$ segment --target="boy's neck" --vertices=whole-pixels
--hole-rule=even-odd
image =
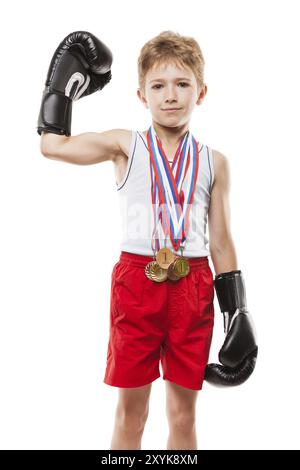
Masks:
[[[170,127],[162,126],[156,123],[152,123],[158,137],[162,143],[162,146],[171,149],[176,149],[184,136],[189,129],[188,123],[182,126],[174,127]]]

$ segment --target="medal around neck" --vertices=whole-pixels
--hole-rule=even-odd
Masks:
[[[156,282],[161,282],[165,281],[168,277],[167,273],[167,269],[162,268],[155,260],[148,263],[145,268],[145,273],[148,278]]]
[[[182,256],[176,259],[173,264],[173,270],[176,276],[181,277],[179,278],[184,277],[188,275],[190,271],[190,266],[188,260]]]
[[[173,262],[169,264],[167,268],[163,268],[158,264],[156,260],[150,262],[146,265],[145,269],[145,273],[148,278],[156,282],[163,282],[167,280],[167,279],[173,281],[177,281],[184,277],[188,275],[190,271],[190,267],[188,259],[181,256],[177,256],[176,258],[174,253],[172,253],[175,258]]]
[[[167,273],[168,279],[173,280],[171,281],[176,281],[188,275],[190,271],[190,267],[189,263],[187,259],[181,256],[178,256],[174,261],[168,268]]]
[[[161,249],[157,234],[159,225],[163,230],[165,236],[169,235],[173,247],[176,252],[181,244],[185,242],[189,228],[189,213],[193,202],[199,166],[199,154],[197,142],[189,131],[183,136],[179,144],[171,168],[167,161],[167,157],[163,149],[161,142],[158,138],[153,125],[148,129],[147,140],[149,152],[149,160],[151,179],[151,196],[154,213],[154,225],[151,244],[155,240],[156,249],[152,248],[156,255],[155,260],[147,264],[145,271],[147,277],[157,282],[161,282],[167,279],[178,280],[188,275],[190,268],[188,260],[182,256],[177,257],[171,250],[165,247]]]
[[[151,179],[151,195],[154,214],[154,225],[152,238],[155,238],[156,250],[160,248],[157,234],[160,225],[166,237],[168,234],[175,251],[177,251],[181,243],[185,241],[189,230],[189,214],[194,198],[195,191],[199,166],[199,153],[197,141],[192,135],[190,131],[186,132],[179,143],[171,168],[168,164],[168,159],[152,124],[149,129],[147,135],[147,140],[149,152],[149,160]]]
[[[159,266],[164,269],[168,269],[168,268],[170,265],[175,259],[175,255],[169,248],[165,247],[164,247],[157,252],[156,257],[156,261]]]

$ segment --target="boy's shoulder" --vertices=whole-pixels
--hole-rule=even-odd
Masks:
[[[118,143],[121,150],[121,157],[123,156],[128,157],[130,152],[131,144],[132,142],[133,132],[138,132],[142,137],[146,143],[147,139],[147,130],[145,131],[139,131],[127,129],[113,129],[112,131],[116,140]]]
[[[119,129],[114,129],[110,130],[112,138],[117,142],[120,149],[120,156],[123,156],[128,157],[130,150],[132,135],[132,131],[133,130],[117,128]]]
[[[225,173],[228,173],[229,169],[229,159],[224,154],[219,151],[215,149],[212,149],[212,153],[213,161],[214,168],[215,180]]]

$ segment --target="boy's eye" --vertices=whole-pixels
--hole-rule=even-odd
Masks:
[[[189,86],[189,84],[185,82],[180,82],[177,84],[182,85],[186,85],[183,87],[188,86]],[[151,88],[158,89],[156,88],[162,86],[161,84],[157,84],[155,85]]]

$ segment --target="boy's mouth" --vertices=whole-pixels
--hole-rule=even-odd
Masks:
[[[163,111],[170,112],[174,112],[179,110],[182,108],[166,108],[164,109],[163,110]]]

